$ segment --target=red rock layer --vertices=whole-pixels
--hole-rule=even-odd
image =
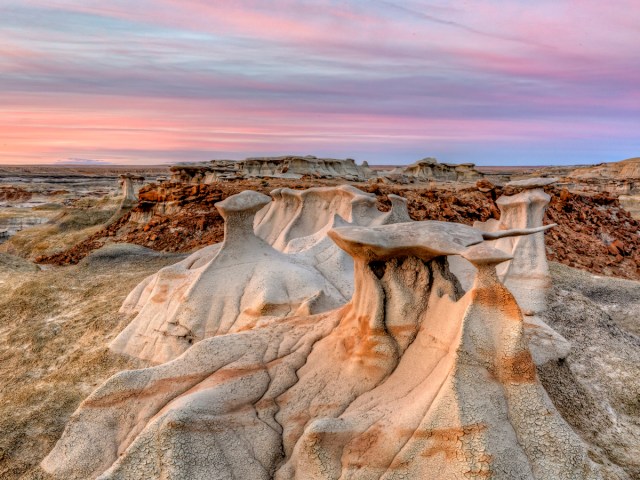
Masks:
[[[187,252],[223,240],[223,221],[213,204],[246,189],[250,189],[266,193],[278,187],[301,189],[317,186],[335,185],[341,182],[312,179],[295,181],[270,179],[266,180],[248,180],[208,185],[165,184],[145,186],[140,192],[138,205],[115,222],[67,251],[51,256],[36,259],[42,263],[65,264],[76,263],[92,251],[109,241],[133,243],[166,252]],[[550,230],[546,237],[548,259],[595,273],[640,280],[640,222],[632,218],[620,205],[616,197],[605,193],[594,195],[572,193],[548,186],[546,190],[552,197],[544,223],[558,223],[558,227]],[[409,213],[414,220],[442,220],[468,224],[500,216],[494,200],[502,194],[516,193],[513,189],[492,188],[484,183],[477,187],[454,190],[449,185],[432,188],[412,185],[354,184],[360,189],[377,195],[380,210],[388,210],[390,204],[387,195],[393,193],[407,198]],[[146,218],[146,222],[133,222],[135,218]]]
[[[18,187],[4,186],[0,188],[0,201],[26,201],[31,199],[32,193],[28,191]]]

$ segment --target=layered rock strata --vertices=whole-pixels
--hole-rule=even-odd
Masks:
[[[402,175],[421,181],[442,181],[465,182],[474,182],[480,179],[485,175],[475,169],[475,164],[471,163],[456,164],[440,163],[434,158],[428,157],[407,166],[394,169],[391,173]]]
[[[221,160],[214,160],[205,164],[191,165],[176,165],[171,167],[172,175],[171,181],[176,183],[207,184],[224,180],[231,180],[241,178],[267,177],[298,179],[305,175],[309,175],[319,178],[338,178],[355,181],[363,181],[375,175],[366,162],[358,166],[353,159],[318,158],[314,156],[281,156],[279,157],[251,157],[241,161]]]

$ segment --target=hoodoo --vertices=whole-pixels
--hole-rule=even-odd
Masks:
[[[210,277],[203,292],[216,292],[217,284],[226,284],[228,305],[242,305],[249,297],[244,280],[229,284],[230,274],[260,263],[260,259],[247,259],[242,244],[260,244],[258,257],[276,257],[274,270],[256,276],[269,282],[295,282],[301,292],[328,291],[328,284],[316,284],[303,252],[320,260],[329,253],[328,241],[351,259],[353,293],[343,306],[316,313],[299,307],[289,315],[271,315],[254,304],[252,321],[201,336],[191,345],[149,357],[156,362],[171,361],[139,370],[121,372],[105,382],[80,405],[57,444],[41,465],[55,478],[146,479],[398,479],[403,478],[600,479],[582,441],[561,418],[540,383],[526,340],[522,311],[512,293],[501,283],[496,267],[517,260],[520,246],[507,253],[490,244],[519,235],[539,235],[540,226],[516,225],[514,230],[491,232],[460,224],[431,221],[388,223],[403,216],[363,209],[370,201],[346,189],[330,215],[326,192],[277,192],[273,203],[261,194],[245,192],[218,204],[227,224],[225,242],[190,260],[190,266],[222,272]],[[449,269],[448,259],[462,257],[476,269],[466,293]],[[189,301],[199,282],[189,283],[183,279],[157,303]],[[219,326],[227,307],[200,314],[206,295],[189,306],[190,314]],[[148,282],[127,307],[152,301]],[[322,221],[307,223],[295,213],[317,211]],[[279,196],[298,198],[299,204],[280,203]],[[133,320],[140,325],[153,321],[153,315]],[[279,283],[280,295],[295,289]],[[180,323],[163,316],[165,323],[178,328]],[[159,276],[149,282],[164,282]]]
[[[127,174],[123,174],[119,176],[120,180],[120,184],[122,189],[123,205],[130,205],[136,202],[137,200],[136,192],[135,187],[135,183],[141,183],[144,181],[144,177],[137,175]]]
[[[392,195],[393,208],[388,212],[377,211],[375,197],[350,186],[329,188],[314,188],[302,191],[287,189],[273,190],[271,197],[247,190],[215,205],[225,219],[225,239],[223,243],[201,249],[183,261],[164,269],[142,282],[129,296],[120,310],[124,313],[137,313],[136,317],[111,344],[112,351],[159,363],[175,358],[196,342],[208,337],[249,328],[260,316],[282,317],[323,312],[346,303],[353,293],[353,263],[350,257],[336,246],[325,234],[330,228],[340,225],[377,225],[409,220],[405,199]]]

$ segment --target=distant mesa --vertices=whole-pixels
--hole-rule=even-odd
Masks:
[[[113,165],[110,161],[91,159],[77,158],[69,158],[65,160],[59,160],[54,164],[64,166],[68,165],[89,166],[93,165],[100,166],[109,166]]]
[[[304,175],[310,175],[319,178],[339,178],[355,181],[363,181],[376,176],[365,161],[362,165],[357,165],[353,159],[320,158],[313,156],[279,156],[277,157],[250,157],[242,161],[224,160],[213,160],[209,163],[189,165],[175,165],[170,168],[172,172],[171,181],[177,183],[213,183],[217,181],[247,178],[265,177],[299,179]]]
[[[352,159],[319,158],[311,155],[303,156],[288,155],[273,157],[250,157],[242,161],[226,160],[213,160],[207,163],[174,165],[170,169],[172,173],[171,181],[175,183],[209,184],[219,181],[247,178],[280,178],[299,179],[305,176],[324,179],[336,178],[351,181],[372,181],[406,183],[417,181],[443,181],[474,182],[484,177],[482,173],[475,169],[475,165],[471,163],[457,164],[440,163],[434,158],[426,158],[405,167],[399,167],[386,170],[373,170],[365,160],[360,166]]]
[[[422,181],[430,181],[428,180],[443,181],[474,182],[483,178],[483,174],[475,169],[475,164],[471,163],[456,164],[444,163],[439,163],[435,158],[427,157],[408,166],[395,168],[391,173],[403,175]]]

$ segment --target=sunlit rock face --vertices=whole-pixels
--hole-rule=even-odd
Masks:
[[[312,298],[318,285],[308,265],[285,259],[329,242],[351,259],[353,292],[341,307],[311,313],[314,301],[286,316],[254,314],[250,322],[237,318],[228,327],[171,352],[172,360],[145,369],[121,372],[105,382],[81,404],[42,467],[56,479],[398,479],[403,478],[600,479],[582,442],[557,412],[537,378],[535,366],[526,340],[522,311],[512,293],[500,282],[496,267],[516,258],[490,244],[500,236],[537,232],[533,229],[494,233],[459,224],[428,221],[387,223],[401,215],[348,208],[329,228],[323,219],[332,216],[319,211],[306,231],[295,214],[269,211],[287,204],[292,212],[318,209],[327,192],[295,193],[284,191],[273,200],[251,191],[224,200],[218,206],[228,225],[224,244],[206,248],[172,273],[179,276],[191,267],[216,272],[204,291],[242,303],[248,287],[242,279],[248,253],[243,244],[258,252],[254,265],[267,257],[275,270],[264,278],[278,285],[273,295],[288,295],[287,301],[307,289]],[[180,280],[171,292],[156,302],[167,307],[189,302],[191,314],[219,326],[225,317],[217,310],[211,315],[211,303],[190,302],[190,291],[196,284]],[[466,293],[449,269],[448,259],[462,257],[476,269]],[[124,306],[129,310],[152,301],[150,283],[139,288]],[[300,229],[307,236],[281,236],[286,229],[266,228],[264,221]],[[370,211],[368,225],[356,224],[354,211]],[[348,192],[343,197],[364,208],[371,202]],[[162,348],[151,357],[162,362]],[[286,286],[289,281],[298,283],[299,291]],[[335,215],[345,204],[336,200]],[[158,275],[151,283],[169,282]],[[209,312],[202,318],[199,307]]]

